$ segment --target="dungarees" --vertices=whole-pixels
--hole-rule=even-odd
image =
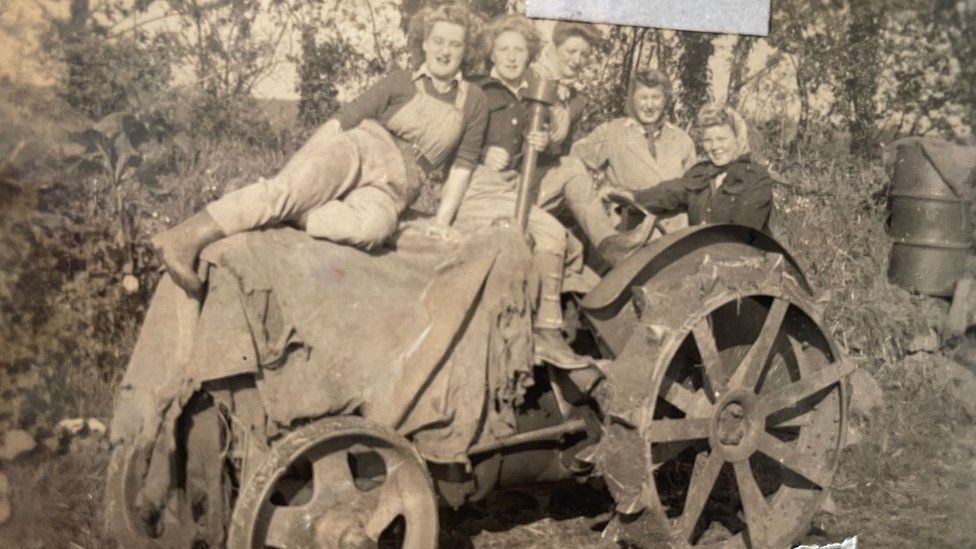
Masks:
[[[395,232],[400,215],[417,196],[426,176],[426,170],[443,164],[460,142],[463,128],[463,108],[469,84],[461,80],[454,104],[449,104],[427,95],[422,79],[415,81],[417,93],[391,117],[385,128],[374,120],[367,120],[350,130],[331,135],[313,135],[274,178],[264,179],[228,194],[207,206],[207,210],[224,232],[229,235],[272,224],[292,222],[313,236],[368,249],[380,245]]]

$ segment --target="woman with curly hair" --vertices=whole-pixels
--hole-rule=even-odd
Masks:
[[[671,82],[665,74],[657,70],[650,69],[636,72],[631,81],[625,105],[625,115],[601,124],[572,146],[571,154],[580,159],[591,169],[605,172],[611,188],[638,190],[654,186],[665,180],[678,178],[697,161],[694,142],[686,132],[669,122],[668,115],[673,98]],[[683,213],[660,222],[668,233],[687,227],[687,218]]]
[[[474,79],[486,95],[488,122],[480,165],[475,170],[470,186],[458,210],[456,224],[460,230],[476,229],[513,218],[515,212],[517,171],[525,144],[538,152],[545,151],[553,140],[548,131],[529,131],[530,105],[523,100],[522,93],[535,83],[535,75],[528,70],[529,64],[537,58],[541,49],[541,38],[531,21],[520,15],[502,15],[491,21],[483,30],[480,41],[486,54],[490,74]],[[534,322],[534,343],[536,360],[574,371],[585,370],[592,364],[589,359],[574,353],[562,336],[563,317],[560,300],[567,246],[566,229],[555,217],[534,206],[529,212],[528,229],[533,245],[533,264],[539,279],[539,293]],[[599,372],[593,368],[593,374],[583,374],[582,388],[586,390]]]
[[[705,223],[734,223],[767,232],[772,205],[772,178],[766,169],[752,158],[749,147],[747,126],[742,116],[732,107],[709,103],[699,111],[696,122],[706,159],[692,166],[682,177],[666,181],[646,189],[612,191],[610,196],[626,202],[635,201],[653,214],[664,215],[687,212],[690,225]]]
[[[319,129],[274,178],[264,179],[221,197],[178,226],[157,235],[153,241],[175,283],[196,296],[203,287],[193,268],[200,252],[207,245],[226,236],[269,225],[291,222],[316,237],[369,250],[384,243],[395,231],[401,213],[416,198],[427,175],[450,165],[439,210],[427,233],[435,237],[445,237],[479,157],[486,124],[485,97],[481,90],[462,79],[463,70],[478,55],[471,43],[481,21],[460,3],[422,10],[410,21],[409,40],[418,61],[412,72],[395,67]]]

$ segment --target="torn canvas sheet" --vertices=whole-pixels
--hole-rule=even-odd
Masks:
[[[209,293],[197,312],[197,305],[166,279],[159,286],[123,380],[112,429],[113,442],[136,443],[155,462],[166,463],[174,447],[173,427],[183,405],[203,383],[244,374],[253,375],[269,421],[268,433],[279,432],[298,420],[355,412],[408,435],[428,460],[465,463],[468,446],[514,433],[514,408],[532,376],[531,301],[535,288],[529,249],[514,231],[494,227],[469,236],[461,243],[436,242],[408,226],[396,241],[396,249],[370,253],[312,238],[300,231],[284,228],[244,233],[221,241],[204,251],[202,259],[209,267]]]

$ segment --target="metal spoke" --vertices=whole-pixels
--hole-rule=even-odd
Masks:
[[[781,420],[774,420],[767,423],[767,428],[797,428],[810,426],[812,423],[811,419],[808,414],[809,411],[805,411],[804,413]]]
[[[760,400],[758,412],[764,417],[789,407],[795,406],[804,399],[838,383],[854,369],[854,365],[848,361],[829,363],[806,378],[767,395],[763,395]]]
[[[387,462],[388,471],[383,483],[375,489],[377,502],[365,526],[367,536],[376,541],[382,533],[397,517],[405,512],[410,494],[405,488],[409,488],[409,483],[405,477],[409,474],[403,467],[409,466],[400,460],[394,463]]]
[[[651,422],[648,433],[650,442],[654,443],[693,440],[708,438],[710,418],[699,418],[687,419],[667,419],[655,420]]]
[[[759,450],[779,463],[785,468],[795,472],[822,488],[826,488],[832,478],[832,471],[824,468],[810,456],[797,451],[788,444],[767,433],[762,433],[759,440]]]
[[[766,540],[765,522],[769,512],[767,504],[753,474],[749,460],[734,462],[734,470],[740,499],[747,525],[752,547],[764,547]]]
[[[758,381],[769,360],[769,356],[776,339],[780,332],[785,315],[790,305],[788,301],[775,297],[771,306],[759,335],[734,373],[729,384],[731,388],[745,388],[751,390],[755,390]]]
[[[801,379],[810,375],[813,371],[804,351],[801,343],[792,336],[788,336],[788,338],[794,357],[796,361],[799,373]]]
[[[725,388],[728,375],[718,350],[711,326],[710,317],[706,317],[693,327],[693,336],[702,361],[703,374],[706,390],[710,399],[714,402]]]
[[[344,493],[357,492],[349,465],[347,453],[343,451],[336,451],[314,459],[312,466],[314,489],[313,501],[317,502],[324,501],[333,501],[342,499]]]
[[[697,456],[688,489],[682,514],[677,523],[677,530],[683,542],[687,542],[700,518],[705,505],[712,492],[725,461],[717,453],[711,452],[706,456],[702,453]]]
[[[311,506],[307,505],[300,506],[271,506],[272,511],[268,521],[267,531],[264,546],[284,549],[302,547],[312,547],[316,545],[315,536],[312,525],[313,518]]]
[[[695,443],[692,441],[678,441],[680,442],[655,444],[652,449],[652,460],[655,465],[663,464],[674,459],[688,448],[689,448]]]
[[[670,384],[664,397],[665,400],[683,412],[687,415],[691,415],[695,411],[701,400],[706,398],[704,392],[700,390],[693,392],[678,382],[670,379]]]

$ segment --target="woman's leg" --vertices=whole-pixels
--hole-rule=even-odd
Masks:
[[[581,369],[591,365],[592,361],[589,357],[581,356],[575,353],[565,340],[561,331],[564,323],[561,298],[567,246],[566,229],[556,218],[540,209],[534,207],[530,210],[528,229],[534,240],[533,261],[540,278],[540,288],[539,303],[534,324],[536,354],[537,360],[548,362],[564,369]]]
[[[366,186],[354,189],[341,199],[330,201],[309,213],[305,222],[305,230],[312,236],[369,250],[382,244],[395,232],[400,214],[395,200],[387,193],[376,187]]]
[[[309,212],[355,187],[360,166],[359,152],[354,142],[345,135],[326,135],[319,131],[289,161],[277,176],[262,180],[227,194],[179,225],[155,236],[152,241],[164,264],[176,283],[191,294],[199,296],[203,285],[195,271],[195,264],[200,251],[209,244],[221,238],[258,227],[290,221],[301,222]]]

